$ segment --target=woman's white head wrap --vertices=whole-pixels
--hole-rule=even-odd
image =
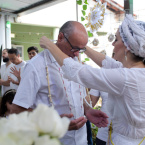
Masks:
[[[126,16],[123,22],[122,23],[122,24],[119,28],[120,35],[122,39],[122,40],[127,48],[127,49],[131,51],[130,52],[135,54],[137,56],[141,56],[139,57],[145,58],[145,22],[139,21],[135,21],[131,15],[126,15]]]

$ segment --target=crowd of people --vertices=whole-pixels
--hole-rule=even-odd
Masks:
[[[141,21],[135,21],[131,15],[126,15],[126,16],[116,33],[116,39],[112,44],[114,47],[113,54],[113,58],[111,58],[94,50],[87,46],[88,39],[88,35],[85,28],[81,23],[74,21],[69,21],[63,24],[59,31],[57,42],[55,44],[48,38],[44,36],[40,39],[40,46],[45,50],[39,53],[38,52],[38,48],[33,46],[28,48],[27,52],[30,60],[27,63],[20,58],[20,55],[17,49],[4,49],[2,53],[3,61],[5,63],[1,68],[1,75],[0,84],[2,87],[2,97],[0,109],[0,117],[7,117],[13,113],[19,113],[25,111],[33,111],[39,103],[45,104],[48,106],[53,106],[62,117],[65,116],[70,119],[70,123],[68,131],[60,141],[65,145],[92,145],[92,141],[88,142],[87,137],[86,122],[88,120],[99,127],[97,136],[96,137],[96,145],[145,145],[144,137],[145,133],[144,120],[145,122],[145,91],[144,87],[145,73],[145,64],[144,60],[145,56],[145,23]],[[101,69],[82,64],[78,59],[80,51],[86,53]],[[99,97],[102,97],[103,101],[101,110],[96,110],[92,108],[98,101]],[[89,105],[85,98],[88,96],[86,89],[90,87],[90,97],[92,101],[92,106]]]

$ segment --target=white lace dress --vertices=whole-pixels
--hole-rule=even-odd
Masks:
[[[105,92],[108,92],[108,95],[107,108],[109,111],[112,121],[113,125],[113,129],[112,138],[114,145],[137,145],[141,142],[145,135],[145,79],[145,69],[143,68],[122,68],[122,64],[119,63],[112,59],[107,58],[103,61],[103,65],[107,65],[108,62],[110,66],[115,66],[120,68],[103,69],[99,69],[93,68],[87,65],[80,65],[79,63],[75,62],[70,58],[68,58],[64,60],[64,64],[62,68],[65,74],[65,77],[76,82],[77,82],[86,87],[98,90]],[[141,145],[145,145],[145,140],[144,140]]]

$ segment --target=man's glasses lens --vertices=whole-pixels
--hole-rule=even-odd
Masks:
[[[86,48],[80,48],[82,49],[78,48],[74,48],[70,50],[73,52],[79,51],[79,53],[85,52],[86,50]]]
[[[72,48],[70,51],[74,52],[79,51],[79,53],[85,52],[86,50],[85,46],[84,48],[77,48],[76,46],[76,48],[73,46],[72,45],[68,39],[64,34],[63,32],[63,34],[65,38]]]

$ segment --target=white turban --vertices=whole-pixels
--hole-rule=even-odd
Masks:
[[[127,49],[131,51],[130,52],[135,54],[137,56],[141,56],[139,57],[145,58],[145,23],[141,21],[135,21],[131,15],[126,15],[126,16],[123,22],[122,21],[122,25],[119,28],[120,35],[122,39],[122,40],[127,48]]]

